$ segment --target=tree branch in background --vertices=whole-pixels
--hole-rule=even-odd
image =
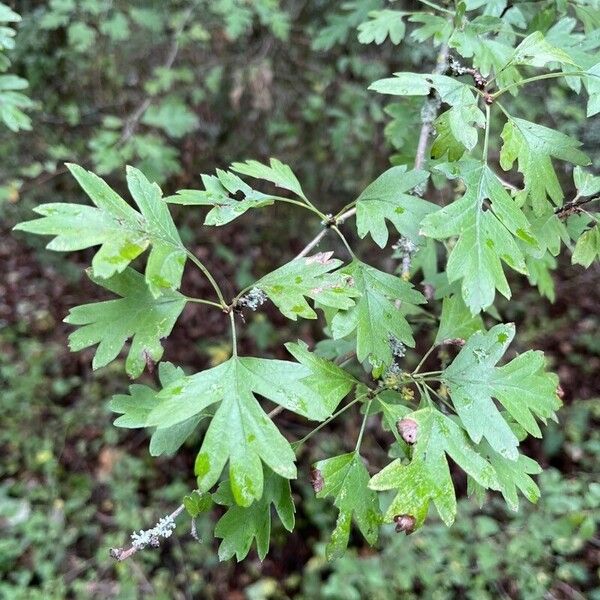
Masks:
[[[189,21],[198,1],[194,1],[189,7],[182,19],[181,22],[174,32],[171,44],[165,60],[162,65],[162,69],[171,70],[180,49],[180,37]],[[122,134],[118,142],[119,146],[124,143],[134,134],[141,119],[152,103],[153,97],[148,95],[132,112],[126,119],[123,128]]]

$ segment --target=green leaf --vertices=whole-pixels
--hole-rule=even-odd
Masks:
[[[167,291],[157,299],[151,294],[142,275],[130,268],[105,280],[90,275],[91,279],[96,283],[122,297],[121,298],[102,302],[88,304],[72,308],[65,320],[68,324],[82,326],[68,337],[71,351],[77,351],[93,345],[98,344],[92,364],[93,368],[97,369],[108,364],[116,358],[128,339],[133,338],[125,364],[127,373],[132,377],[138,377],[148,362],[157,362],[161,359],[163,352],[161,340],[169,335],[186,302],[186,298],[176,291]]]
[[[267,469],[265,473],[264,491],[260,499],[247,507],[237,506],[228,481],[222,482],[213,497],[217,503],[228,507],[226,513],[220,518],[215,527],[215,537],[223,539],[218,550],[220,561],[228,560],[235,555],[238,562],[246,557],[251,547],[253,540],[255,540],[259,559],[263,561],[269,550],[271,529],[271,505],[273,505],[284,527],[289,531],[293,530],[295,522],[294,513],[295,509],[291,493],[289,481],[279,476]]]
[[[422,23],[421,27],[416,28],[411,32],[410,36],[418,42],[422,43],[433,37],[434,45],[439,45],[447,40],[452,32],[452,24],[446,18],[428,13],[415,13],[408,20],[416,23]]]
[[[415,520],[415,527],[421,527],[427,515],[430,501],[434,503],[441,518],[449,526],[454,522],[456,511],[456,498],[446,454],[450,456],[463,470],[485,488],[499,489],[499,483],[494,469],[489,462],[474,450],[461,428],[451,419],[432,407],[428,407],[409,414],[406,418],[413,420],[417,426],[411,461],[407,466],[401,459],[395,460],[374,476],[369,483],[369,487],[374,490],[399,490],[384,516],[384,522],[393,522],[396,515],[411,515]]]
[[[572,263],[581,265],[588,268],[596,258],[600,258],[600,225],[595,225],[595,226],[583,233],[577,241],[572,257]]]
[[[355,305],[353,298],[360,294],[353,286],[351,279],[340,272],[330,273],[341,265],[341,261],[331,258],[333,252],[322,252],[309,257],[297,258],[266,275],[256,282],[255,287],[260,289],[268,296],[284,315],[295,321],[299,317],[316,320],[317,316],[304,297],[309,297],[323,306],[340,309],[347,309]]]
[[[178,98],[172,97],[166,99],[157,105],[151,105],[146,111],[143,116],[142,122],[147,125],[160,128],[168,135],[175,138],[180,138],[196,130],[199,125],[199,118]]]
[[[210,494],[202,493],[195,489],[191,494],[187,495],[183,498],[183,503],[187,512],[192,519],[196,518],[201,514],[210,510],[214,504]]]
[[[493,304],[496,289],[509,299],[511,292],[502,268],[501,260],[520,273],[527,273],[524,257],[517,243],[517,238],[532,250],[539,248],[527,219],[486,164],[472,159],[467,159],[461,162],[438,167],[450,178],[459,177],[465,182],[466,193],[451,204],[425,217],[422,224],[422,234],[437,239],[444,239],[456,235],[459,239],[450,252],[447,265],[447,275],[450,282],[462,280],[462,294],[466,304],[474,315]],[[491,210],[486,210],[485,201],[490,200]]]
[[[159,430],[173,426],[203,412],[211,405],[218,404],[197,457],[195,470],[200,491],[207,491],[217,482],[225,465],[229,460],[229,475],[236,503],[246,507],[262,496],[263,480],[262,461],[280,475],[289,479],[296,477],[295,457],[290,445],[262,409],[254,395],[258,394],[291,411],[313,420],[323,420],[329,416],[346,393],[339,381],[323,381],[324,372],[331,372],[333,368],[325,369],[324,365],[315,366],[314,360],[302,353],[305,360],[311,367],[285,361],[246,357],[235,357],[211,369],[175,381],[158,393],[156,405],[148,415],[145,422],[145,426],[156,426]]]
[[[573,179],[579,196],[588,197],[600,193],[600,176],[595,176],[577,166],[573,171]]]
[[[587,70],[588,77],[584,81],[586,85],[589,96],[586,116],[589,117],[594,116],[600,112],[600,62]]]
[[[467,339],[472,334],[484,328],[480,314],[473,316],[460,295],[453,295],[444,298],[443,301],[439,328],[434,343],[441,344],[448,340],[461,339]]]
[[[361,362],[368,357],[385,365],[392,364],[392,352],[389,339],[394,338],[411,347],[415,344],[410,327],[404,315],[405,307],[411,308],[415,304],[424,303],[424,297],[408,283],[398,277],[378,270],[362,262],[355,260],[340,272],[353,278],[354,285],[361,295],[356,301],[356,305],[349,310],[337,312],[332,320],[331,327],[334,339],[342,338],[356,331],[357,341],[357,357]],[[394,303],[399,300],[403,303],[399,309]]]
[[[518,45],[509,61],[509,64],[520,65],[524,65],[536,67],[543,67],[550,63],[557,63],[563,65],[577,65],[570,56],[563,50],[548,43],[541,31],[535,31],[528,36]]]
[[[388,36],[391,42],[396,45],[400,43],[404,38],[406,27],[403,20],[407,13],[393,10],[381,10],[369,12],[369,20],[358,25],[358,39],[361,44],[368,44],[374,42],[379,45],[383,43]]]
[[[556,393],[558,381],[555,375],[545,372],[543,353],[531,351],[521,355],[502,367],[495,367],[514,337],[514,325],[499,324],[486,332],[474,333],[451,364],[443,373],[442,377],[448,388],[454,406],[471,439],[477,444],[484,437],[493,449],[505,458],[516,460],[518,456],[518,439],[494,404],[492,397],[496,398],[519,424],[532,435],[542,437],[534,416],[544,420],[554,417],[554,412],[561,405]]]
[[[532,503],[536,503],[540,496],[540,490],[533,480],[529,475],[542,473],[542,469],[536,461],[520,453],[517,460],[509,460],[494,451],[485,443],[486,450],[485,454],[495,470],[498,478],[500,490],[504,499],[512,511],[518,511],[519,505],[519,501],[517,489]]]
[[[468,151],[475,147],[478,137],[478,130],[485,122],[485,117],[483,113],[478,107],[476,98],[468,85],[450,77],[441,75],[401,72],[394,74],[394,78],[388,78],[376,81],[368,88],[381,93],[404,96],[427,96],[433,89],[437,92],[442,102],[451,105],[450,109],[438,118],[437,123],[441,128],[440,135],[434,144],[435,156],[441,156],[447,151],[454,157],[457,153],[457,143]]]
[[[408,171],[405,165],[390,168],[369,185],[358,197],[356,203],[356,218],[358,234],[363,239],[369,233],[375,242],[382,248],[386,246],[388,239],[388,229],[386,223],[386,219],[392,222],[400,234],[416,242],[419,236],[418,231],[423,217],[436,209],[434,205],[418,197],[407,193],[427,180],[429,175],[426,171],[414,170]]]
[[[548,196],[556,206],[561,206],[564,195],[551,160],[551,156],[578,165],[588,165],[590,161],[586,154],[579,150],[580,142],[558,131],[517,118],[510,117],[503,129],[501,136],[504,142],[500,154],[500,165],[505,171],[511,169],[515,160],[518,160],[518,169],[524,176],[525,187],[521,195],[529,200],[536,215],[543,215],[548,209]]]
[[[148,386],[134,384],[129,387],[129,395],[121,394],[113,396],[110,403],[110,410],[122,414],[113,422],[117,427],[132,428],[142,428],[148,426],[149,416],[156,407],[158,403],[156,391]],[[197,427],[203,415],[196,415],[171,427],[155,430],[150,441],[150,454],[156,457],[164,454],[173,455]],[[162,385],[165,386],[184,376],[183,372],[180,368],[176,368],[170,363],[163,363],[159,364],[159,377]]]
[[[295,359],[309,370],[310,374],[302,379],[302,384],[313,390],[327,408],[331,414],[336,409],[342,399],[348,395],[353,387],[357,382],[354,377],[334,363],[319,356],[309,351],[307,345],[302,342],[285,344],[286,348]]]
[[[231,170],[241,174],[271,182],[281,188],[291,191],[302,198],[306,199],[305,195],[297,178],[289,166],[272,157],[270,160],[270,167],[254,160],[250,160],[243,162],[236,162],[231,165]]]
[[[56,235],[47,247],[59,251],[74,251],[98,245],[102,246],[93,258],[92,265],[95,277],[108,278],[124,271],[129,264],[147,248],[151,246],[145,273],[146,281],[153,296],[157,297],[180,286],[186,255],[183,245],[157,184],[151,184],[140,171],[132,167],[127,167],[127,180],[130,192],[141,212],[135,211],[100,178],[78,166],[66,165],[97,208],[83,205],[54,203],[39,205],[35,210],[42,218],[19,224],[15,229],[43,235]]]
[[[352,520],[354,521],[369,544],[373,545],[377,540],[381,517],[377,495],[367,487],[369,482],[369,474],[358,452],[353,452],[320,461],[314,465],[315,483],[318,498],[334,497],[334,504],[339,511],[336,525],[326,549],[327,560],[331,560],[341,557],[347,548]]]
[[[13,11],[10,7],[3,3],[0,3],[0,22],[20,22],[22,18],[19,14]]]
[[[166,202],[174,204],[208,206],[213,207],[208,213],[203,224],[221,226],[227,224],[251,209],[260,208],[271,205],[276,201],[274,197],[254,190],[235,174],[230,172],[217,169],[215,176],[205,174],[201,176],[205,190],[195,190],[187,189],[178,191],[176,195],[165,198]],[[242,193],[243,199],[239,200],[232,196]]]

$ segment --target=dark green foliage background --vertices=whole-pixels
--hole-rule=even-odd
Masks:
[[[562,261],[555,273],[557,303],[542,299],[520,279],[512,281],[514,300],[498,304],[503,317],[518,323],[520,350],[535,346],[546,351],[566,393],[560,424],[549,427],[542,442],[530,443],[527,452],[548,469],[540,479],[542,498],[537,506],[523,505],[516,516],[494,502],[482,510],[464,500],[452,530],[434,520],[409,539],[386,530],[376,552],[359,544],[333,565],[324,560],[324,541],[335,517],[332,506],[316,501],[308,480],[309,462],[348,450],[343,440],[355,438],[360,422],[349,419],[305,450],[300,462],[298,529],[290,536],[275,528],[271,552],[262,564],[254,557],[242,564],[218,563],[215,542],[196,543],[182,528],[159,550],[142,552],[132,561],[115,565],[107,549],[125,544],[131,530],[150,526],[193,487],[194,438],[175,459],[150,459],[145,432],[114,429],[106,399],[128,385],[120,362],[92,374],[89,353],[69,354],[66,350],[67,327],[61,323],[69,307],[104,296],[81,276],[92,254],[83,251],[69,261],[43,251],[43,240],[7,234],[39,202],[77,201],[82,195],[62,165],[68,159],[104,175],[116,189],[123,189],[125,163],[136,165],[170,192],[198,184],[199,174],[236,160],[278,158],[292,166],[309,194],[325,210],[335,213],[393,161],[414,155],[421,102],[408,116],[382,96],[366,91],[371,82],[401,69],[427,71],[435,60],[433,48],[407,37],[402,45],[361,46],[355,32],[370,10],[384,7],[384,1],[339,2],[327,0],[296,2],[216,0],[198,1],[169,70],[161,69],[174,50],[173,35],[189,10],[190,2],[81,0],[7,2],[22,14],[11,71],[30,81],[29,97],[36,103],[31,130],[13,134],[3,128],[0,143],[0,452],[0,598],[18,598],[382,598],[569,598],[600,598],[599,484],[600,360],[600,273],[597,264],[587,271]],[[257,213],[227,228],[201,232],[199,215],[182,207],[173,211],[188,244],[219,271],[228,295],[295,255],[315,233],[296,212],[285,207]],[[598,117],[584,123],[585,105],[564,86],[540,84],[513,101],[521,115],[581,139],[596,168],[600,162]],[[223,360],[228,351],[223,318],[190,305],[166,346],[165,358],[194,371]],[[291,338],[318,339],[317,324],[291,324],[273,311],[251,314],[239,342],[245,351],[270,354]],[[538,2],[540,28],[554,19],[554,2]],[[206,284],[191,272],[185,287],[202,297]],[[200,538],[211,541],[214,518],[198,520]],[[427,348],[427,324],[415,332],[421,349]],[[137,123],[131,118],[148,97],[151,104]],[[286,425],[304,433],[304,425],[291,419]]]

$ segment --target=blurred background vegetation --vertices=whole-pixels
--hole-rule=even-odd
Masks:
[[[210,518],[199,519],[200,544],[180,528],[159,550],[143,552],[119,565],[107,556],[110,547],[123,546],[132,530],[147,527],[174,508],[192,487],[195,438],[174,458],[150,459],[145,432],[114,429],[106,400],[129,384],[120,363],[92,373],[89,352],[71,355],[66,348],[67,327],[61,322],[69,307],[103,297],[82,275],[89,251],[65,258],[43,251],[43,241],[8,232],[40,202],[77,200],[82,197],[62,164],[67,160],[90,167],[122,191],[125,163],[139,167],[168,193],[199,184],[199,175],[236,160],[276,158],[290,164],[319,208],[335,213],[390,163],[413,162],[422,101],[398,103],[366,91],[372,81],[399,69],[426,71],[435,63],[432,41],[409,35],[402,44],[362,45],[355,28],[385,0],[134,0],[20,0],[6,3],[23,16],[11,56],[13,73],[28,80],[31,103],[19,134],[3,129],[0,141],[0,378],[0,597],[13,599],[110,598],[354,599],[433,598],[600,598],[600,482],[600,384],[600,270],[597,264],[585,272],[565,259],[554,265],[553,284],[545,275],[536,281],[545,299],[523,278],[511,282],[515,298],[498,306],[503,319],[517,322],[519,348],[543,348],[561,379],[566,404],[559,423],[546,428],[544,440],[530,443],[526,450],[547,469],[539,481],[543,496],[536,507],[523,504],[517,514],[492,501],[484,510],[463,499],[455,527],[449,529],[434,520],[410,538],[385,530],[377,550],[355,545],[341,561],[326,563],[323,545],[335,514],[329,505],[316,501],[308,480],[308,464],[330,452],[341,452],[358,426],[351,418],[304,450],[297,485],[297,529],[290,537],[275,529],[271,552],[263,564],[252,554],[243,564],[218,563]],[[174,208],[188,246],[217,269],[228,295],[296,254],[319,228],[284,206],[246,216],[227,228],[202,230],[200,211]],[[585,107],[565,86],[538,83],[517,100],[520,114],[580,138],[597,168],[600,163],[600,120],[584,121]],[[191,304],[167,344],[165,357],[191,371],[222,361],[230,351],[221,317]],[[301,337],[310,343],[320,338],[319,323],[294,324],[268,310],[250,315],[240,342],[245,352],[270,355],[282,342]],[[539,29],[550,26],[563,2],[531,2]],[[183,287],[201,297],[206,284],[191,271]],[[277,418],[301,435],[305,425],[284,414]],[[420,348],[427,348],[432,326],[420,324]],[[390,271],[399,266],[390,254],[383,262]],[[418,2],[394,4],[394,8],[414,8]],[[337,249],[337,241],[328,238],[326,249]],[[600,27],[591,15],[589,30]]]

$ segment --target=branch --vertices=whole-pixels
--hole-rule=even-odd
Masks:
[[[585,204],[595,201],[600,200],[600,196],[591,197],[583,198],[576,197],[571,201],[558,208],[554,211],[556,215],[560,218],[565,218],[574,214],[578,213],[582,210],[580,207]]]
[[[123,561],[129,558],[140,550],[148,546],[155,548],[160,545],[160,538],[169,538],[176,526],[175,519],[184,511],[185,507],[182,503],[170,514],[162,518],[156,523],[154,527],[148,530],[142,530],[138,533],[134,531],[131,535],[132,545],[128,548],[114,548],[110,550],[110,556],[118,561]]]
[[[305,256],[315,248],[325,236],[331,227],[342,223],[356,213],[356,208],[353,207],[336,217],[332,218],[331,223],[327,223],[326,227],[319,232],[304,248],[295,258],[301,258]]]
[[[427,149],[428,141],[432,128],[432,124],[437,116],[440,104],[440,100],[437,98],[427,100],[422,109],[422,126],[420,131],[418,144],[415,158],[414,169],[421,169],[425,161],[425,154]],[[436,66],[432,74],[438,75],[443,74],[447,69],[449,53],[448,43],[444,43],[441,47],[436,60]]]

